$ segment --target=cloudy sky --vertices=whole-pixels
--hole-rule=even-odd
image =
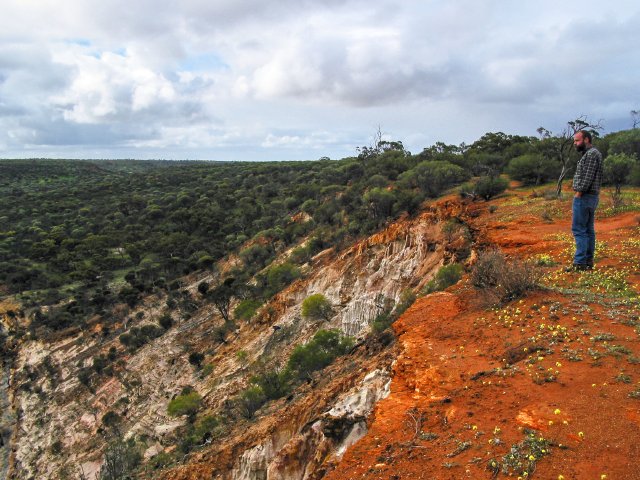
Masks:
[[[470,143],[489,130],[534,136],[539,125],[558,132],[566,121],[584,115],[602,122],[607,132],[631,127],[630,109],[640,109],[640,4],[636,1],[554,1],[516,2],[505,0],[277,0],[0,0],[0,158],[28,157],[253,160],[340,158],[354,154],[357,146],[370,144],[378,126],[388,139],[401,140],[414,154],[437,141]]]

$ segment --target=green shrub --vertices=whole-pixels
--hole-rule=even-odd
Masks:
[[[384,312],[377,315],[371,324],[371,329],[373,333],[378,334],[382,332],[388,328],[392,325],[395,319],[389,312]]]
[[[372,216],[379,220],[383,220],[394,215],[394,206],[396,199],[394,193],[384,188],[375,187],[363,194],[363,202],[368,205]]]
[[[255,244],[239,252],[239,255],[242,260],[249,269],[254,271],[263,267],[273,256],[273,252],[271,248],[260,244]]]
[[[262,389],[258,386],[253,386],[242,391],[238,399],[238,405],[242,416],[248,419],[252,419],[256,411],[266,403],[267,399]]]
[[[415,293],[410,289],[406,289],[401,292],[399,300],[394,309],[392,313],[394,320],[398,318],[414,303],[417,297]]]
[[[102,423],[105,427],[113,429],[117,429],[120,424],[122,420],[120,416],[115,412],[109,409],[102,417]]]
[[[174,459],[170,453],[161,452],[149,459],[148,463],[149,467],[155,470],[161,469],[171,465]]]
[[[351,348],[354,342],[351,337],[347,337],[342,335],[339,330],[319,330],[307,344],[297,346],[292,353],[287,364],[287,370],[301,380],[310,378],[311,374],[316,371],[324,368],[333,362],[336,357],[346,354]]]
[[[204,378],[208,376],[212,373],[214,369],[214,365],[212,363],[208,363],[202,368],[200,374],[202,378]]]
[[[168,330],[173,324],[173,320],[170,314],[169,313],[165,313],[160,317],[158,322],[159,322],[160,327],[164,329],[164,330]]]
[[[462,276],[463,268],[461,264],[450,264],[440,268],[432,280],[428,282],[424,289],[424,293],[427,294],[443,290],[458,282]]]
[[[77,375],[78,376],[78,380],[84,385],[88,387],[90,387],[91,381],[91,370],[88,368],[84,368],[79,371]]]
[[[620,194],[621,186],[627,183],[633,168],[637,163],[636,158],[622,153],[618,154],[610,155],[604,160],[604,176],[607,183],[614,185],[616,193]]]
[[[640,161],[633,166],[633,167],[630,173],[629,178],[629,183],[634,186],[640,186]]]
[[[310,296],[305,299],[302,304],[302,313],[303,317],[318,320],[329,320],[332,315],[332,305],[323,294],[318,293]]]
[[[474,190],[477,196],[487,200],[505,191],[509,183],[506,179],[499,177],[493,177],[485,176],[487,177],[482,177],[476,181]]]
[[[296,264],[303,264],[309,261],[311,257],[311,253],[310,249],[306,246],[301,246],[294,249],[291,253],[289,257],[290,261]]]
[[[266,285],[264,293],[267,299],[269,298],[284,288],[294,280],[300,276],[300,272],[298,268],[289,262],[286,262],[282,264],[269,267],[265,275]]]
[[[97,372],[95,373],[101,374],[104,369],[108,364],[109,363],[107,358],[103,355],[99,355],[93,358],[93,369]]]
[[[505,171],[512,179],[520,181],[525,185],[539,185],[557,177],[559,173],[559,162],[551,158],[547,158],[541,155],[535,154],[526,154],[514,158],[510,161]]]
[[[436,197],[441,194],[444,190],[469,178],[469,173],[459,166],[446,161],[424,161],[415,166],[414,168],[401,174],[399,184],[411,188],[418,188],[426,195],[430,197]]]
[[[104,454],[104,461],[101,467],[97,478],[104,480],[112,480],[130,478],[132,473],[140,463],[142,459],[142,455],[138,446],[133,438],[126,440],[115,436],[107,445]]]
[[[201,366],[201,364],[205,357],[203,353],[197,352],[191,352],[188,357],[188,359],[189,363],[199,369]]]
[[[291,388],[287,374],[285,371],[271,370],[259,374],[251,378],[251,383],[259,387],[265,396],[266,400],[272,400],[280,398],[286,395],[290,392]]]
[[[254,299],[245,299],[240,301],[234,310],[234,316],[237,320],[241,320],[248,321],[254,316],[257,310],[261,307],[262,303],[261,301]]]
[[[168,415],[177,416],[187,415],[191,418],[193,418],[197,412],[200,406],[202,398],[197,392],[193,391],[189,393],[182,394],[171,400],[167,408]]]

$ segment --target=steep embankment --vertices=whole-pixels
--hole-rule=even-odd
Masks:
[[[486,245],[495,245],[508,254],[528,258],[545,271],[543,283],[548,288],[491,309],[484,294],[465,281],[446,291],[421,298],[393,325],[398,337],[399,354],[393,370],[390,396],[376,404],[367,435],[348,451],[339,465],[326,478],[332,480],[363,478],[488,479],[505,477],[553,479],[640,479],[636,460],[640,452],[640,324],[638,304],[640,277],[639,213],[618,213],[608,207],[609,200],[604,195],[597,222],[598,245],[594,272],[566,273],[562,269],[571,261],[572,241],[569,232],[570,200],[546,200],[526,192],[489,202],[475,221]],[[638,194],[628,197],[627,209],[638,211]]]
[[[91,328],[68,337],[24,341],[13,365],[9,397],[17,414],[12,446],[12,478],[74,478],[81,471],[90,478],[99,469],[105,445],[103,415],[112,410],[121,420],[120,430],[144,452],[143,478],[211,479],[490,478],[510,474],[554,478],[639,478],[631,460],[639,454],[635,439],[640,428],[640,363],[638,295],[640,247],[637,213],[612,213],[603,200],[599,222],[598,270],[586,273],[564,273],[561,268],[570,261],[569,204],[517,191],[488,203],[466,204],[450,199],[434,203],[415,219],[403,219],[346,250],[321,252],[305,267],[307,274],[274,297],[252,322],[239,324],[223,344],[213,338],[222,321],[211,304],[203,304],[185,320],[174,315],[175,325],[157,339],[132,352],[122,346],[117,335],[132,327],[155,322],[165,309],[165,297],[149,297],[142,308],[127,313],[107,336],[94,319]],[[205,438],[186,455],[177,453],[184,438],[187,419],[169,417],[166,405],[188,385],[203,396],[198,418],[224,412],[258,368],[283,366],[295,346],[307,341],[320,329],[335,328],[358,338],[356,348],[284,398],[266,403],[251,420],[232,415],[215,438]],[[496,309],[488,308],[486,295],[464,280],[450,290],[421,298],[394,324],[398,342],[388,335],[368,336],[371,320],[409,287],[418,293],[442,264],[489,246],[535,261],[545,272],[546,289]],[[331,320],[308,320],[300,314],[304,298],[322,292],[334,306]],[[100,375],[90,390],[79,381],[79,373],[114,346],[113,373]],[[192,351],[205,353],[203,364],[212,365],[208,376],[188,363]],[[204,274],[192,277],[187,289],[195,294]],[[638,209],[638,195],[628,200],[632,208]]]
[[[112,412],[119,420],[119,429],[125,437],[135,439],[146,461],[162,453],[165,471],[145,467],[147,478],[261,478],[269,471],[270,478],[319,478],[333,460],[366,432],[366,420],[375,402],[386,395],[392,358],[388,340],[365,339],[372,320],[388,305],[397,302],[404,288],[420,289],[440,266],[457,254],[457,247],[444,239],[441,226],[451,217],[466,219],[465,206],[457,202],[441,201],[426,209],[418,218],[400,220],[377,234],[345,250],[322,252],[307,266],[308,274],[274,297],[252,322],[242,324],[221,344],[213,338],[222,321],[211,304],[204,305],[184,319],[174,314],[174,325],[160,337],[131,352],[117,339],[122,332],[155,323],[166,308],[163,296],[148,297],[141,308],[119,314],[119,320],[106,334],[98,319],[91,319],[90,327],[69,336],[61,335],[24,341],[13,364],[10,395],[18,419],[13,438],[11,478],[59,478],[83,474],[91,479],[99,469],[105,446],[105,413]],[[191,450],[187,456],[177,454],[177,447],[184,439],[186,418],[173,418],[167,414],[167,404],[187,386],[194,388],[203,398],[199,416],[221,414],[246,386],[257,365],[282,366],[295,346],[307,341],[319,329],[336,328],[359,339],[357,348],[349,355],[286,398],[266,404],[251,421],[237,417],[223,426],[224,435]],[[322,292],[334,306],[334,316],[328,321],[313,321],[301,317],[301,302],[311,294]],[[92,376],[89,389],[82,381],[82,372],[94,371],[97,357],[110,357],[110,368]],[[207,376],[188,363],[189,352],[204,352],[204,364],[213,365]],[[195,293],[197,284],[207,276],[192,277],[186,290]]]
[[[381,232],[339,253],[326,252],[315,258],[312,272],[306,279],[296,282],[276,297],[265,309],[273,313],[259,325],[245,325],[240,329],[238,338],[217,358],[229,366],[233,348],[252,352],[250,361],[281,365],[294,346],[306,341],[319,328],[337,328],[362,340],[353,353],[326,370],[313,382],[298,388],[290,398],[268,404],[253,421],[235,426],[228,438],[193,456],[186,466],[170,470],[162,478],[171,479],[221,478],[246,479],[269,478],[275,479],[321,478],[332,464],[341,457],[344,450],[366,432],[366,420],[376,401],[387,395],[389,369],[394,356],[381,339],[365,338],[371,322],[390,302],[395,304],[405,288],[421,288],[445,260],[456,254],[442,238],[442,224],[452,217],[466,218],[465,207],[459,203],[443,201],[431,207],[416,219],[398,221]],[[334,306],[335,314],[330,321],[310,322],[301,318],[300,305],[307,296],[321,291]],[[212,391],[211,398],[223,399],[216,385],[217,394]],[[237,378],[241,386],[246,379],[245,375]],[[282,337],[282,331],[290,332],[288,339]],[[270,330],[276,324],[279,330]]]

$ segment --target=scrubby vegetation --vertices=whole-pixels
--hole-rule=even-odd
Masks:
[[[305,299],[302,304],[302,313],[303,317],[318,320],[329,320],[332,312],[332,305],[324,295],[318,293],[310,296]]]
[[[480,254],[471,271],[471,281],[474,286],[485,291],[489,297],[494,298],[499,302],[507,302],[523,296],[527,293],[539,287],[539,283],[541,275],[533,263],[526,263],[518,259],[507,259],[499,250],[491,250]]]
[[[578,157],[568,141],[571,129],[586,127],[597,133],[598,126],[579,119],[568,123],[567,131],[557,135],[540,128],[540,137],[488,133],[470,145],[455,146],[438,142],[413,156],[400,142],[379,140],[375,145],[359,148],[357,156],[335,161],[245,163],[124,161],[0,160],[0,200],[4,207],[0,215],[0,290],[19,295],[26,306],[51,306],[34,313],[35,327],[59,330],[82,325],[93,315],[108,317],[116,303],[135,307],[143,297],[156,291],[167,295],[169,308],[178,308],[187,316],[198,301],[212,301],[226,320],[231,320],[227,301],[234,296],[243,301],[232,317],[248,321],[264,301],[301,275],[300,267],[323,248],[342,245],[370,233],[402,213],[414,214],[423,200],[435,197],[456,185],[471,179],[461,190],[465,196],[488,199],[504,191],[508,181],[499,175],[504,172],[528,185],[537,185],[570,172]],[[596,146],[607,156],[607,179],[618,191],[624,183],[640,182],[638,130],[627,130],[595,139]],[[200,299],[183,298],[176,279],[192,271],[213,269],[217,260],[236,250],[241,262],[231,288],[203,284]],[[277,254],[293,246],[288,262],[270,266]],[[258,282],[251,291],[241,289],[249,277],[259,272]]]
[[[172,416],[179,416],[186,415],[190,418],[193,418],[199,409],[202,398],[196,391],[187,391],[172,399],[167,408],[167,412]]]
[[[449,264],[440,268],[433,279],[429,281],[424,290],[425,294],[443,290],[459,281],[462,276],[463,268],[461,264]]]
[[[251,378],[251,386],[240,393],[236,400],[237,411],[245,418],[252,418],[257,410],[267,402],[287,395],[298,385],[302,382],[311,380],[313,373],[330,365],[337,357],[348,353],[354,344],[354,340],[350,337],[342,335],[338,330],[319,330],[309,342],[295,347],[284,368],[264,368]]]

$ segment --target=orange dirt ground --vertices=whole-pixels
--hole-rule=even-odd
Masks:
[[[562,269],[571,262],[573,242],[570,232],[570,198],[550,201],[523,191],[480,205],[473,225],[482,244],[495,245],[508,255],[537,261],[545,273],[545,289],[498,307],[488,306],[488,300],[465,279],[449,290],[420,298],[394,325],[400,346],[389,397],[377,404],[367,435],[347,451],[334,470],[324,478],[332,480],[371,479],[468,479],[515,478],[601,480],[640,479],[640,328],[638,305],[640,262],[639,212],[611,213],[604,195],[596,224],[598,247],[594,272],[566,273]],[[630,201],[638,203],[637,195]]]

